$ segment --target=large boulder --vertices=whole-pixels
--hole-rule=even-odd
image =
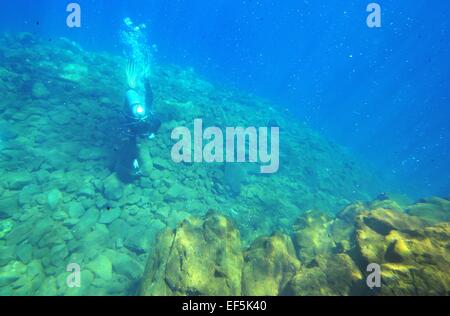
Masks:
[[[419,217],[425,221],[430,224],[435,224],[441,222],[450,220],[450,200],[442,198],[436,197],[432,197],[430,198],[422,199],[416,203],[406,208],[406,212],[411,215]]]
[[[314,259],[315,256],[322,254],[326,254],[331,252],[335,246],[334,240],[332,239],[330,231],[331,224],[333,223],[332,219],[328,216],[318,211],[308,211],[300,216],[293,228],[293,240],[297,250],[298,257],[304,262],[308,262]]]
[[[290,237],[283,234],[278,233],[268,237],[263,237],[256,239],[245,253],[245,262],[242,274],[242,294],[252,296],[273,296],[281,294],[289,281],[300,267],[300,263],[296,256],[294,246]]]
[[[28,172],[22,171],[18,171],[20,172],[9,172],[2,176],[1,182],[3,182],[4,187],[10,190],[20,190],[27,185],[31,183],[32,183],[33,179],[32,175]]]
[[[329,255],[325,257],[316,258],[315,265],[303,266],[289,282],[283,294],[287,295],[304,296],[331,295],[356,295],[361,294],[361,289],[364,284],[363,280],[363,275],[355,263],[349,255],[341,253],[336,255]]]
[[[450,247],[450,226],[448,222],[432,226],[424,227],[424,223],[416,217],[400,212],[382,209],[377,209],[361,214],[357,219],[356,244],[362,267],[370,263],[378,263],[381,267],[382,286],[377,293],[383,295],[447,295],[450,289],[450,255],[448,251]]]
[[[17,195],[14,195],[6,197],[0,199],[0,219],[8,218],[14,216],[17,212],[18,214],[20,207],[19,209],[18,199]]]
[[[214,212],[209,212],[203,219],[191,217],[185,220],[174,230],[166,229],[158,235],[156,246],[146,268],[140,290],[140,295],[241,295],[241,273],[243,262],[239,232],[230,220]]]
[[[122,184],[115,174],[112,174],[104,180],[104,195],[106,199],[109,199],[115,201],[119,200],[122,198],[124,189]]]

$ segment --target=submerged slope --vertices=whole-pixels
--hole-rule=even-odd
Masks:
[[[202,79],[192,70],[170,65],[155,65],[152,79],[155,97],[155,109],[164,122],[150,148],[152,173],[132,183],[120,183],[113,170],[121,140],[120,134],[123,96],[126,90],[124,74],[125,59],[108,54],[87,52],[69,40],[60,39],[50,43],[25,34],[4,34],[0,39],[0,95],[0,119],[8,137],[3,139],[0,155],[0,245],[3,255],[0,265],[10,275],[0,286],[1,294],[132,294],[142,273],[156,233],[167,226],[173,227],[190,215],[202,215],[211,209],[218,210],[235,219],[239,226],[243,243],[247,244],[262,234],[268,234],[277,229],[288,229],[300,213],[312,208],[332,212],[357,199],[367,200],[377,192],[376,179],[338,146],[327,141],[267,102],[256,97],[214,85]],[[264,126],[276,124],[281,127],[280,171],[273,175],[260,175],[252,165],[190,164],[174,164],[170,157],[172,128],[179,126],[191,126],[194,118],[201,118],[207,126]],[[65,285],[66,265],[72,262],[82,265],[87,286],[80,289],[68,289]]]

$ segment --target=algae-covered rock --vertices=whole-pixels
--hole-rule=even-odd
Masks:
[[[190,200],[196,198],[196,193],[193,189],[189,188],[177,183],[176,183],[170,187],[167,191],[164,196],[164,200],[167,202],[172,202]]]
[[[3,175],[1,181],[7,189],[14,190],[20,190],[24,187],[29,184],[33,181],[32,175],[29,173],[24,171],[20,171],[18,172],[10,172]]]
[[[316,255],[331,253],[335,245],[334,241],[330,234],[330,227],[332,223],[332,219],[328,216],[318,211],[313,211],[307,212],[300,217],[293,228],[293,240],[296,247],[298,256],[302,261],[307,262],[314,259]]]
[[[18,204],[18,200],[17,195],[12,195],[14,196],[11,196],[0,199],[0,219],[7,218],[11,217],[18,212],[19,209]]]
[[[60,203],[62,199],[62,194],[58,189],[54,189],[50,191],[47,196],[47,201],[50,208],[50,209],[55,210],[56,208]]]
[[[13,228],[13,224],[14,225],[12,220],[5,220],[0,219],[0,239],[4,238]]]
[[[377,199],[370,203],[369,208],[372,210],[379,209],[383,209],[392,211],[397,212],[403,212],[403,210],[397,202],[390,199],[386,197],[386,198]]]
[[[241,295],[241,273],[243,262],[239,232],[227,218],[210,211],[203,219],[197,218],[190,218],[184,221],[174,230],[166,229],[158,235],[155,251],[147,266],[141,286],[140,295]]]
[[[49,90],[48,89],[43,83],[37,82],[39,83],[35,83],[32,88],[32,96],[37,99],[43,99],[47,98],[50,94]]]
[[[16,247],[16,254],[18,258],[22,262],[26,264],[27,264],[32,260],[33,256],[33,248],[31,244],[27,243],[24,243]]]
[[[448,250],[450,246],[450,227],[449,223],[445,223],[432,227],[428,227],[423,230],[416,231],[413,236],[405,233],[393,232],[386,238],[385,243],[387,248],[381,268],[383,284],[380,293],[383,295],[448,295],[450,288],[450,255]]]
[[[104,209],[100,214],[100,216],[99,223],[104,224],[109,224],[111,223],[120,217],[121,213],[121,209],[119,208],[111,208],[107,209]]]
[[[275,296],[283,293],[286,285],[300,267],[300,263],[296,256],[294,246],[289,236],[282,234],[276,234],[269,237],[263,237],[256,239],[245,253],[245,261],[242,273],[242,294],[253,296],[265,296],[263,295]]]
[[[431,198],[423,199],[412,205],[406,208],[406,213],[420,218],[430,224],[435,224],[441,222],[450,220],[450,200],[442,198],[436,197]]]
[[[423,223],[415,217],[406,215],[402,212],[376,210],[363,214],[358,219],[358,229],[356,235],[356,240],[359,253],[362,259],[363,265],[370,263],[381,264],[382,286],[378,294],[385,295],[444,295],[448,294],[450,282],[450,255],[448,251],[450,244],[450,223],[442,223],[435,226],[423,227]],[[381,214],[387,215],[381,218]]]
[[[337,254],[318,258],[314,266],[307,267],[303,266],[289,282],[283,294],[285,295],[304,296],[331,295],[339,295],[344,296],[361,294],[361,289],[364,285],[363,275],[351,257],[345,254]]]
[[[93,161],[102,159],[104,157],[104,153],[102,149],[98,148],[84,148],[82,149],[81,149],[78,155],[78,159],[81,161]]]
[[[86,66],[78,64],[68,64],[64,66],[60,75],[60,77],[66,80],[71,81],[77,83],[81,81],[83,79],[88,75],[88,69]]]
[[[113,272],[120,274],[131,280],[135,281],[140,279],[144,270],[142,265],[132,257],[130,255],[120,252],[110,250],[106,250],[105,254],[111,262],[113,267]]]
[[[18,280],[26,271],[26,266],[22,263],[19,261],[11,261],[9,264],[1,268],[0,269],[0,287],[4,287]]]
[[[122,198],[123,194],[123,186],[122,184],[115,174],[112,174],[104,180],[104,192],[105,198],[116,201]]]
[[[72,202],[67,205],[68,213],[69,214],[71,218],[80,218],[85,212],[85,210],[82,204],[78,202]]]
[[[113,275],[113,269],[112,264],[108,257],[104,255],[98,255],[96,258],[87,265],[87,268],[92,271],[95,275],[97,277],[101,278],[102,280],[109,281],[112,279]]]
[[[403,212],[395,211],[387,209],[380,208],[376,208],[367,213],[359,216],[358,221],[359,223],[363,222],[363,224],[368,226],[372,229],[378,233],[382,235],[387,235],[392,230],[398,230],[407,232],[411,232],[423,227],[425,223],[417,217],[409,216]]]

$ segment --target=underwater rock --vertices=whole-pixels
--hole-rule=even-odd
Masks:
[[[371,209],[370,212],[363,212],[361,215],[357,216],[357,223],[360,225],[366,225],[379,234],[383,235],[387,235],[392,230],[397,230],[405,232],[411,232],[423,227],[424,227],[425,223],[417,217],[411,216],[399,211],[394,211],[386,209],[380,208]]]
[[[104,195],[106,199],[110,199],[111,200],[116,201],[121,199],[123,195],[123,186],[122,184],[115,174],[112,174],[104,180]]]
[[[413,236],[407,234],[397,233],[393,233],[386,237],[385,243],[387,248],[384,260],[381,266],[382,278],[383,285],[380,292],[381,295],[448,295],[450,288],[450,256],[448,252],[450,244],[450,227],[448,223],[444,223],[434,227],[430,227],[418,232]],[[438,230],[439,234],[431,236],[429,235]]]
[[[70,111],[60,111],[56,110],[48,113],[50,120],[59,125],[65,126],[71,122],[72,118],[70,114]],[[48,157],[53,159],[52,164],[54,165],[59,161],[63,161],[65,164],[68,159],[61,159],[65,156],[64,155],[59,153],[54,153],[55,157],[52,157],[52,155],[48,155],[50,156]],[[63,169],[61,168],[55,168],[58,169]]]
[[[123,243],[123,240],[125,240],[132,228],[131,227],[125,220],[119,218],[112,223],[110,224],[108,228],[110,233],[113,238],[120,239]]]
[[[19,211],[17,195],[14,195],[0,199],[0,219],[8,218],[13,216]]]
[[[83,148],[82,150],[81,148],[79,155],[78,154],[78,159],[81,161],[93,161],[102,159],[104,157],[104,153],[102,149],[96,148]]]
[[[430,224],[435,224],[441,222],[450,220],[450,200],[442,198],[436,197],[431,198],[423,199],[412,205],[406,208],[406,213],[420,218]]]
[[[231,191],[231,195],[239,195],[241,191],[242,186],[246,180],[247,176],[247,172],[243,164],[233,163],[234,164],[226,163],[224,165],[224,182],[228,187]]]
[[[158,102],[156,107],[156,111],[164,121],[179,120],[189,120],[195,118],[197,118],[200,113],[197,107],[194,106],[193,102],[189,101],[185,102],[181,102],[177,100],[171,99],[164,99],[163,102]]]
[[[50,191],[47,196],[47,201],[50,208],[50,209],[55,210],[57,206],[59,206],[60,203],[62,199],[62,194],[58,189],[54,189]]]
[[[67,219],[68,218],[68,214],[65,212],[61,210],[56,210],[58,211],[53,212],[52,217],[55,221],[63,221]]]
[[[254,241],[250,247],[245,253],[244,258],[244,265],[242,273],[242,294],[249,296],[274,296],[282,294],[287,284],[300,267],[300,261],[296,258],[295,249],[289,236],[282,234],[276,234],[269,237],[261,237]]]
[[[174,202],[178,201],[191,200],[196,198],[197,197],[196,192],[192,189],[188,187],[183,186],[177,183],[176,183],[170,187],[167,191],[164,196],[164,200],[167,202]]]
[[[151,245],[154,241],[155,237],[160,231],[167,226],[159,220],[154,220],[148,225],[138,225],[133,227],[129,232],[126,237],[124,242],[124,246],[133,252],[139,255],[145,253],[149,250]]]
[[[91,198],[95,196],[95,189],[91,186],[85,186],[79,190],[78,195],[81,197]]]
[[[312,210],[302,214],[293,228],[293,240],[297,250],[298,257],[303,263],[313,259],[317,255],[331,253],[335,245],[334,241],[330,235],[330,227],[332,223],[332,219],[325,214],[318,211]]]
[[[101,210],[100,216],[99,223],[104,224],[109,224],[111,223],[120,217],[121,213],[121,209],[119,208],[109,208],[111,209],[106,209],[102,211]]]
[[[333,291],[328,287],[326,274],[319,267],[309,268],[310,269],[301,270],[290,280],[285,289],[283,294],[290,296],[326,296],[333,295]]]
[[[17,258],[22,262],[26,264],[27,264],[32,260],[33,256],[33,248],[31,244],[29,243],[25,243],[18,246],[17,245],[16,252]]]
[[[398,212],[403,212],[403,210],[397,202],[393,200],[391,200],[386,197],[382,196],[380,200],[380,197],[379,197],[370,203],[369,204],[368,208],[372,210],[379,209],[383,209]]]
[[[29,239],[30,243],[35,244],[36,244],[40,241],[43,236],[49,233],[52,229],[53,221],[50,220],[46,218],[43,218],[38,220],[33,224],[33,228],[30,234]]]
[[[342,253],[337,255],[327,255],[318,259],[315,266],[307,267],[302,267],[292,279],[287,286],[284,295],[305,296],[328,295],[345,295],[356,295],[361,294],[361,288],[365,285],[363,275],[350,256]]]
[[[25,273],[27,269],[25,265],[22,263],[18,261],[11,261],[9,264],[1,268],[0,269],[0,287],[4,287],[7,286],[16,281]]]
[[[167,225],[172,228],[174,228],[181,222],[185,219],[191,216],[188,212],[172,210],[168,216],[166,217],[165,217]]]
[[[30,173],[24,171],[20,171],[18,172],[9,172],[2,176],[2,182],[7,189],[12,190],[20,190],[24,187],[29,184],[33,181],[33,179]]]
[[[77,202],[70,202],[67,207],[69,216],[72,218],[79,218],[85,213],[85,209],[81,203]]]
[[[26,222],[18,225],[13,228],[6,236],[6,245],[10,246],[11,245],[16,245],[27,239],[33,231],[34,227],[33,223],[31,222]]]
[[[122,275],[126,277],[131,280],[137,280],[141,277],[144,270],[141,264],[134,259],[130,256],[124,253],[111,250],[107,250],[104,254],[107,256],[112,263],[113,271]]]
[[[50,251],[50,260],[52,265],[56,266],[60,265],[69,254],[68,250],[65,244],[63,243],[53,246]]]
[[[359,254],[363,260],[363,266],[369,263],[377,263],[381,265],[382,280],[383,284],[379,291],[380,295],[444,295],[448,294],[450,282],[450,256],[448,252],[450,245],[450,223],[442,223],[435,226],[423,227],[423,223],[415,217],[399,212],[377,209],[358,215],[357,222],[356,241]]]
[[[243,261],[239,232],[229,220],[222,216],[213,212],[209,212],[203,219],[190,217],[184,221],[174,230],[166,229],[157,236],[156,248],[148,262],[140,288],[140,295],[241,295],[241,272]]]
[[[96,277],[98,277],[102,279],[103,280],[108,281],[112,280],[113,276],[113,269],[112,264],[108,257],[104,255],[98,255],[94,260],[89,263],[86,267],[94,273]]]
[[[49,97],[50,93],[46,86],[42,83],[38,82],[39,83],[35,83],[32,88],[32,96],[37,99],[45,99]]]
[[[87,77],[88,73],[88,69],[86,66],[78,64],[68,64],[64,66],[60,75],[61,78],[69,81],[77,83],[80,82]]]
[[[10,262],[15,259],[15,247],[8,246],[4,246],[0,245],[0,254],[1,252],[0,261],[0,267],[2,267],[6,265]]]
[[[26,186],[19,192],[18,199],[20,206],[24,207],[23,206],[28,204],[32,204],[32,203],[34,196],[40,193],[39,187],[37,185],[31,184]]]
[[[0,239],[4,238],[13,228],[13,222],[10,220],[0,220]]]
[[[79,223],[75,225],[73,229],[73,233],[75,238],[79,239],[85,235],[97,222],[100,215],[100,213],[97,209],[93,208],[87,210],[83,216],[80,219]]]

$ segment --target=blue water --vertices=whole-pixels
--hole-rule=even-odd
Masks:
[[[450,190],[450,106],[450,49],[449,30],[450,2],[417,0],[407,1],[378,1],[382,7],[382,28],[370,30],[365,23],[369,0],[345,1],[331,0],[301,1],[295,0],[273,1],[188,0],[78,1],[82,8],[82,28],[70,29],[65,25],[67,1],[56,0],[40,1],[3,1],[0,16],[0,30],[31,32],[48,39],[64,36],[79,42],[85,49],[120,53],[122,49],[117,33],[125,15],[148,24],[151,36],[150,41],[159,47],[155,58],[162,62],[170,62],[191,67],[213,81],[231,85],[269,99],[296,115],[297,119],[306,123],[327,137],[349,148],[354,154],[380,170],[395,183],[399,190],[418,196],[449,194]]]

